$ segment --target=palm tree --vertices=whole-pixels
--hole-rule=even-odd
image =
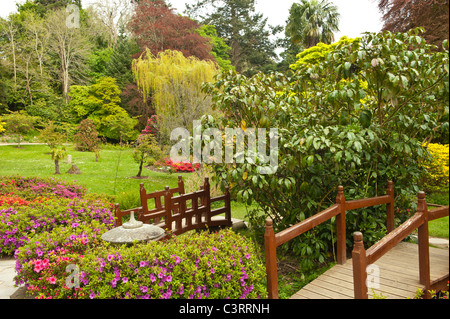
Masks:
[[[60,174],[60,172],[59,161],[64,159],[66,155],[66,150],[64,146],[58,146],[54,148],[53,148],[51,152],[52,158],[54,160],[55,166],[55,174]]]
[[[327,0],[301,0],[301,3],[294,3],[291,7],[289,16],[286,27],[286,34],[294,44],[302,44],[307,48],[317,45],[320,42],[327,44],[334,42],[334,32],[339,31],[339,20],[340,16],[335,5]]]

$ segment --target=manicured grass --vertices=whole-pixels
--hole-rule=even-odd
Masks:
[[[429,222],[429,235],[433,237],[449,238],[449,216],[443,218],[437,219]],[[437,193],[431,194],[426,196],[427,202],[442,205],[449,205],[449,194],[447,189],[441,193]],[[430,211],[434,207],[429,207]]]
[[[429,222],[429,235],[433,237],[448,238],[449,238],[449,216],[442,218]]]
[[[139,184],[143,183],[148,192],[164,190],[164,186],[177,187],[177,175],[182,175],[185,181],[191,173],[182,173],[166,174],[144,169],[142,175],[149,177],[145,179],[133,179],[138,171],[138,164],[134,162],[132,155],[132,149],[123,149],[103,148],[100,152],[100,159],[95,163],[95,154],[88,152],[81,152],[74,150],[73,146],[66,146],[67,154],[72,155],[72,164],[68,164],[66,160],[60,161],[60,175],[55,175],[54,163],[49,152],[49,147],[45,145],[22,145],[20,149],[13,145],[1,145],[0,150],[0,175],[11,175],[53,177],[58,179],[75,182],[86,187],[89,193],[113,195],[120,204],[123,209],[135,207],[139,202]],[[244,219],[246,211],[245,205],[232,202],[232,218]],[[83,174],[73,175],[66,173],[73,163],[77,165]]]
[[[90,193],[102,193],[110,195],[116,195],[121,193],[139,189],[139,183],[143,182],[146,188],[150,191],[163,190],[165,185],[173,186],[177,179],[177,175],[161,173],[146,170],[144,175],[148,175],[148,179],[132,179],[138,172],[138,164],[135,163],[132,157],[132,152],[130,149],[120,150],[101,149],[101,156],[96,163],[94,153],[75,151],[71,145],[67,147],[67,154],[72,155],[72,164],[68,164],[66,160],[60,161],[60,167],[61,175],[55,175],[54,163],[51,158],[48,147],[44,145],[24,145],[19,149],[14,146],[7,146],[0,146],[0,174],[3,175],[42,176],[59,178],[68,181],[76,181],[80,184],[85,185]],[[66,173],[73,163],[77,165],[83,174],[78,175],[71,175]]]

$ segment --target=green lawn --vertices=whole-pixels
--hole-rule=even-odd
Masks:
[[[60,161],[60,175],[55,175],[54,163],[50,157],[48,145],[22,145],[20,149],[13,145],[1,145],[0,150],[0,175],[13,175],[30,176],[53,177],[68,181],[74,181],[86,187],[88,192],[101,194],[114,195],[123,209],[130,208],[139,203],[139,184],[143,182],[148,192],[163,190],[165,186],[176,187],[178,175],[182,175],[186,181],[190,173],[177,173],[173,174],[159,173],[144,168],[142,175],[149,177],[145,179],[133,179],[138,171],[138,164],[134,162],[131,149],[121,149],[105,148],[101,150],[99,159],[96,163],[94,153],[75,151],[72,146],[66,146],[67,154],[72,155],[72,164],[68,164],[66,160]],[[232,218],[244,219],[246,211],[244,204],[232,202]],[[73,175],[66,173],[73,163],[77,165],[83,174]]]
[[[75,181],[80,184],[86,186],[89,193],[95,193],[111,195],[115,195],[116,201],[120,203],[123,209],[139,206],[139,184],[143,182],[148,192],[163,190],[165,186],[175,187],[177,183],[177,176],[182,175],[185,180],[189,177],[189,173],[177,173],[173,174],[159,173],[144,168],[143,174],[148,179],[137,179],[131,178],[138,173],[138,164],[134,162],[131,149],[124,150],[109,148],[100,150],[101,157],[96,163],[94,153],[75,151],[71,145],[67,147],[68,154],[72,155],[72,163],[77,165],[83,173],[79,175],[71,175],[66,173],[72,164],[67,164],[65,160],[60,163],[61,175],[55,175],[54,164],[49,153],[49,148],[45,145],[24,145],[19,149],[13,145],[0,146],[0,175],[11,175],[34,176],[54,177],[68,181]],[[430,222],[430,236],[449,238],[449,221],[448,217]],[[232,218],[245,219],[246,209],[244,204],[232,202]],[[448,197],[437,200],[430,198],[431,201],[441,204],[448,204]]]

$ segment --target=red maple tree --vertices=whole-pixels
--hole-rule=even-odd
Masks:
[[[155,56],[158,53],[169,49],[181,51],[185,57],[194,56],[202,60],[207,60],[216,61],[211,53],[211,45],[208,39],[201,36],[195,31],[200,25],[187,17],[178,15],[174,13],[174,9],[170,7],[162,0],[142,0],[135,3],[135,13],[130,23],[131,30],[134,32],[138,43],[142,50],[148,47]]]
[[[426,39],[428,43],[436,45],[440,48],[443,40],[448,39],[449,29],[449,0],[379,0],[378,6],[383,15],[384,25],[382,31],[405,32],[412,28],[419,27],[425,27],[425,33],[421,35]]]

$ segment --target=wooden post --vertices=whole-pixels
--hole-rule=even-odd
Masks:
[[[165,216],[166,227],[170,232],[172,229],[172,212],[171,201],[171,194],[169,190],[169,186],[165,186],[164,204]]]
[[[336,247],[337,254],[337,264],[344,264],[346,261],[346,217],[345,198],[343,190],[343,186],[338,186],[338,191],[336,199],[336,202],[339,206],[340,213],[336,217],[336,230],[337,244],[336,242],[337,248]]]
[[[178,186],[179,192],[180,194],[184,194],[185,192],[184,182],[181,175],[179,175],[178,178]]]
[[[206,215],[206,222],[208,226],[211,224],[211,209],[210,194],[210,190],[209,177],[205,177],[204,182],[205,197]]]
[[[227,186],[226,185],[224,194],[225,196],[224,204],[225,208],[225,218],[228,222],[228,226],[232,226],[231,214],[230,199],[229,187]]]
[[[115,227],[118,227],[122,225],[122,216],[120,214],[120,208],[118,203],[115,203]]]
[[[148,212],[148,205],[146,195],[146,191],[143,183],[140,183],[140,197],[141,205],[143,209],[143,212],[144,214]]]
[[[367,275],[366,269],[367,267],[367,263],[366,252],[364,248],[363,240],[363,236],[361,232],[354,232],[353,236],[354,240],[354,245],[352,253],[353,272],[354,290],[354,295],[355,299],[368,299],[367,287],[366,283]]]
[[[278,299],[278,287],[277,268],[276,251],[276,247],[275,236],[273,228],[273,220],[267,217],[266,222],[264,239],[265,245],[266,273],[267,275],[267,285],[268,295],[269,299]]]
[[[386,194],[390,196],[391,200],[391,202],[387,204],[387,221],[386,219],[387,225],[387,233],[389,233],[395,229],[395,219],[394,196],[393,181],[388,181],[388,184]]]
[[[425,197],[425,193],[422,191],[418,193],[418,199],[417,212],[423,213],[423,221],[422,225],[418,229],[418,245],[419,265],[419,269],[420,283],[425,285],[425,298],[429,298],[429,292],[431,284],[430,277],[430,271],[429,248],[428,218],[428,213],[426,201]]]
[[[179,194],[181,195],[185,194],[185,189],[184,182],[181,175],[179,175],[178,178],[178,184]],[[188,209],[187,208],[186,201],[185,201],[181,203],[180,204],[181,207],[179,209],[184,212]]]

